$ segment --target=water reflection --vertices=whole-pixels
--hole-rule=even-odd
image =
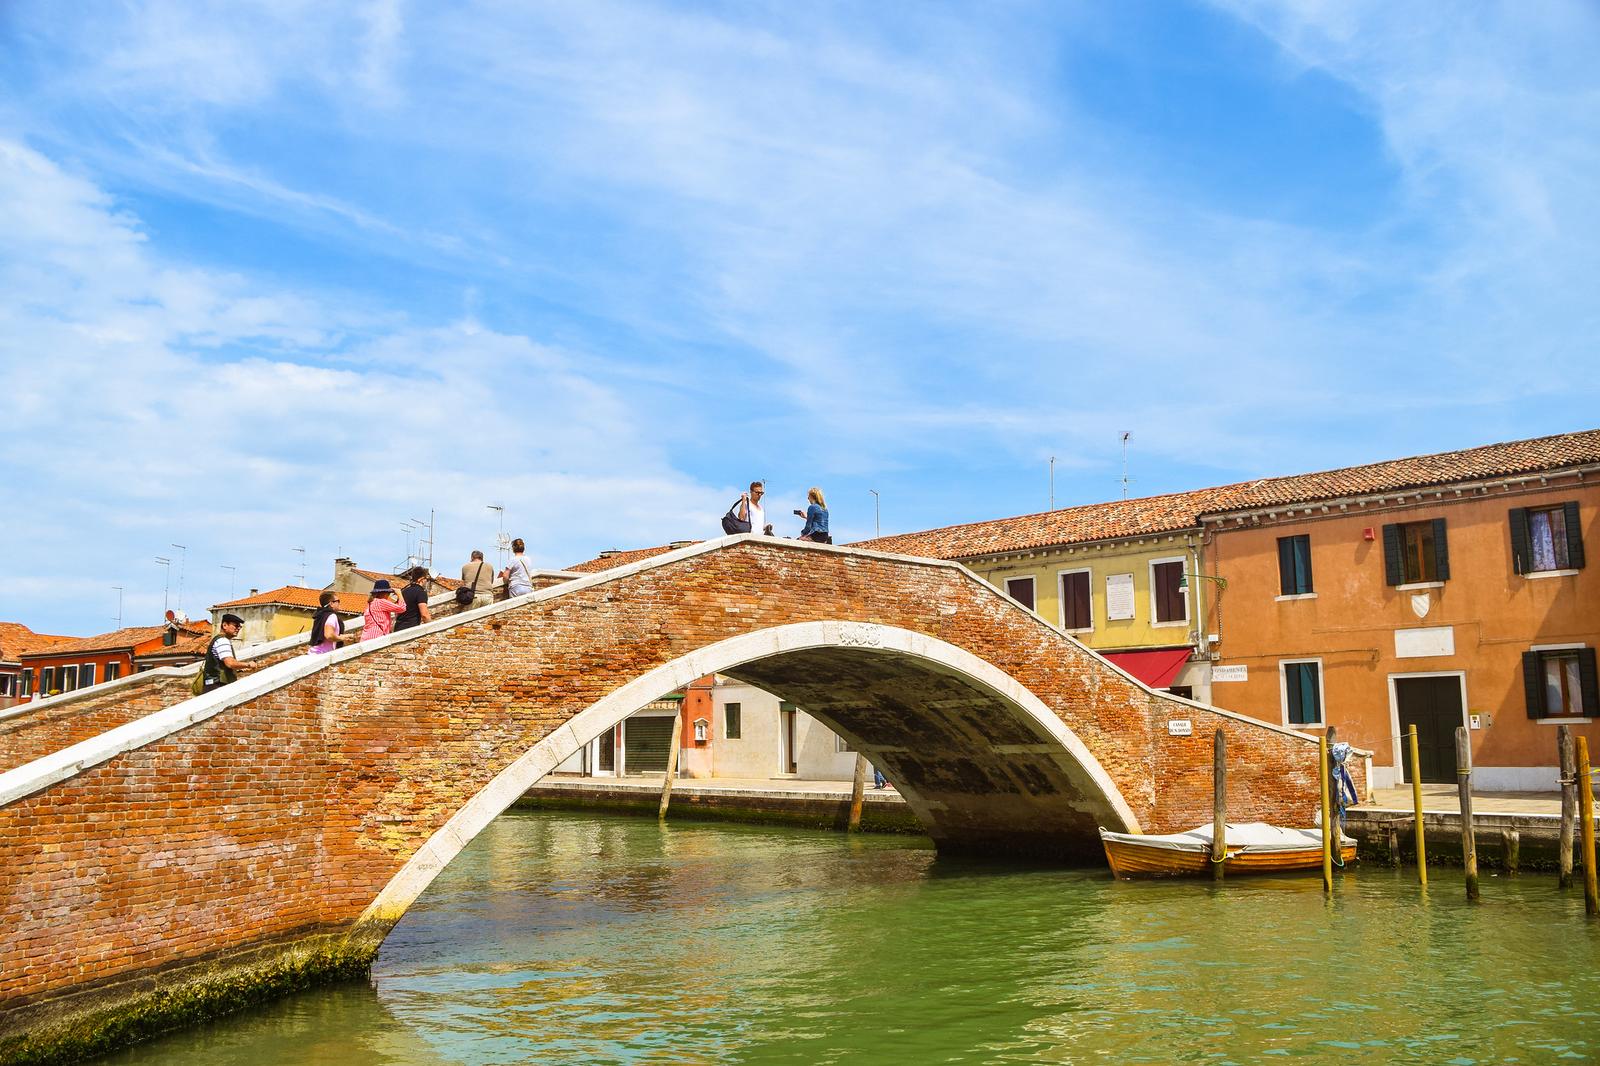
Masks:
[[[116,1063],[705,1063],[1227,1061],[1529,1062],[1592,1057],[1595,934],[1580,901],[1541,876],[1486,880],[1483,906],[1468,907],[1448,872],[1432,873],[1431,905],[1422,905],[1411,873],[1352,867],[1330,904],[1315,878],[1122,884],[1097,871],[1002,869],[938,859],[923,841],[727,826],[658,825],[646,819],[516,813],[502,818],[455,860],[388,938],[368,985],[319,992],[121,1055]]]

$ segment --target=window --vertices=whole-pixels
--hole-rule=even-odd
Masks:
[[[14,675],[6,674],[8,675],[0,675],[0,697],[9,697],[13,695]]]
[[[96,665],[91,663],[81,665],[79,676],[79,686],[84,688],[91,687],[95,684]]]
[[[1320,669],[1320,661],[1290,661],[1281,663],[1285,714],[1286,723],[1290,725],[1321,725],[1323,720]]]
[[[1446,581],[1450,576],[1445,522],[1442,518],[1428,521],[1384,525],[1383,534],[1387,585],[1395,585]]]
[[[1523,663],[1528,716],[1533,719],[1564,717],[1600,717],[1600,688],[1597,684],[1596,655],[1592,647],[1524,652]]]
[[[162,642],[164,646],[172,647],[176,645],[177,637],[177,631],[174,627],[169,627],[163,632]]]
[[[1020,605],[1030,610],[1034,610],[1035,602],[1035,581],[1033,577],[1007,579],[1005,583],[1006,594]]]
[[[1280,594],[1285,596],[1306,595],[1313,592],[1311,564],[1308,534],[1278,538],[1278,546],[1280,570]]]
[[[59,674],[61,689],[64,693],[73,691],[77,688],[78,670],[77,666],[64,666],[60,668]]]
[[[1509,514],[1510,520],[1514,571],[1519,574],[1583,568],[1585,561],[1578,506],[1575,501],[1549,507],[1512,509]]]
[[[741,739],[741,703],[731,702],[725,705],[725,739]]]
[[[1093,618],[1091,594],[1091,575],[1089,570],[1079,570],[1061,574],[1062,627],[1068,631],[1083,632],[1093,629]]]
[[[113,681],[120,677],[120,662],[111,662],[106,664],[105,677],[105,681]]]
[[[1164,560],[1151,563],[1151,590],[1154,624],[1181,624],[1188,618],[1186,589],[1182,588],[1184,563],[1181,558],[1176,560]]]
[[[31,696],[33,692],[34,671],[31,667],[21,672],[21,696]]]
[[[44,668],[41,673],[40,689],[42,694],[47,695],[53,694],[55,690],[55,670],[52,666],[51,668]]]

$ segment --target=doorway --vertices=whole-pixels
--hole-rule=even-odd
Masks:
[[[1417,728],[1420,778],[1423,783],[1456,783],[1455,730],[1464,724],[1461,674],[1393,678],[1402,772],[1402,780],[1407,783],[1412,781],[1407,734],[1413,724]]]
[[[594,761],[594,776],[614,776],[616,772],[616,752],[615,727],[611,727],[601,734],[594,743],[595,756]]]
[[[780,773],[793,775],[798,773],[796,740],[797,736],[796,726],[797,708],[792,704],[783,701],[780,705],[780,745]]]

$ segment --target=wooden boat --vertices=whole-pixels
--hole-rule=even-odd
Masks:
[[[1099,829],[1112,874],[1120,878],[1210,875],[1213,828],[1208,824],[1183,833],[1160,835],[1125,834]],[[1322,862],[1322,835],[1320,829],[1289,829],[1258,822],[1226,825],[1226,875],[1319,869]],[[1356,841],[1341,834],[1340,850],[1335,863],[1348,863],[1356,858]]]

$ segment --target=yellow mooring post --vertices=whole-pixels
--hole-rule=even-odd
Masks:
[[[1416,728],[1413,724],[1410,735],[1411,751],[1411,809],[1414,813],[1413,822],[1416,827],[1416,883],[1427,889],[1427,842],[1423,839],[1422,824],[1422,766],[1416,753]]]
[[[1218,728],[1214,735],[1214,795],[1213,840],[1211,852],[1212,868],[1214,879],[1223,880],[1226,855],[1226,743],[1224,730]]]
[[[864,784],[867,766],[867,760],[864,754],[858,753],[855,763],[851,798],[848,816],[847,832],[859,832],[864,798]]]
[[[1328,745],[1326,736],[1320,736],[1319,741],[1319,773],[1321,800],[1321,819],[1323,843],[1322,865],[1323,873],[1323,883],[1325,892],[1331,894],[1333,886],[1332,874],[1333,848],[1333,838],[1330,832],[1332,819],[1328,757]]]
[[[1418,867],[1419,883],[1425,887],[1427,883],[1424,814],[1422,786],[1420,778],[1419,749],[1417,729],[1414,724],[1409,727],[1408,741],[1414,805],[1414,822],[1416,857]]]
[[[1577,779],[1582,829],[1582,859],[1584,871],[1586,913],[1592,917],[1600,913],[1600,891],[1597,886],[1592,785],[1589,757],[1586,737],[1578,736],[1576,740],[1577,754]]]
[[[664,777],[658,812],[658,820],[664,820],[667,814],[673,781],[677,768],[682,726],[682,709],[674,718],[669,743],[666,771]]]

